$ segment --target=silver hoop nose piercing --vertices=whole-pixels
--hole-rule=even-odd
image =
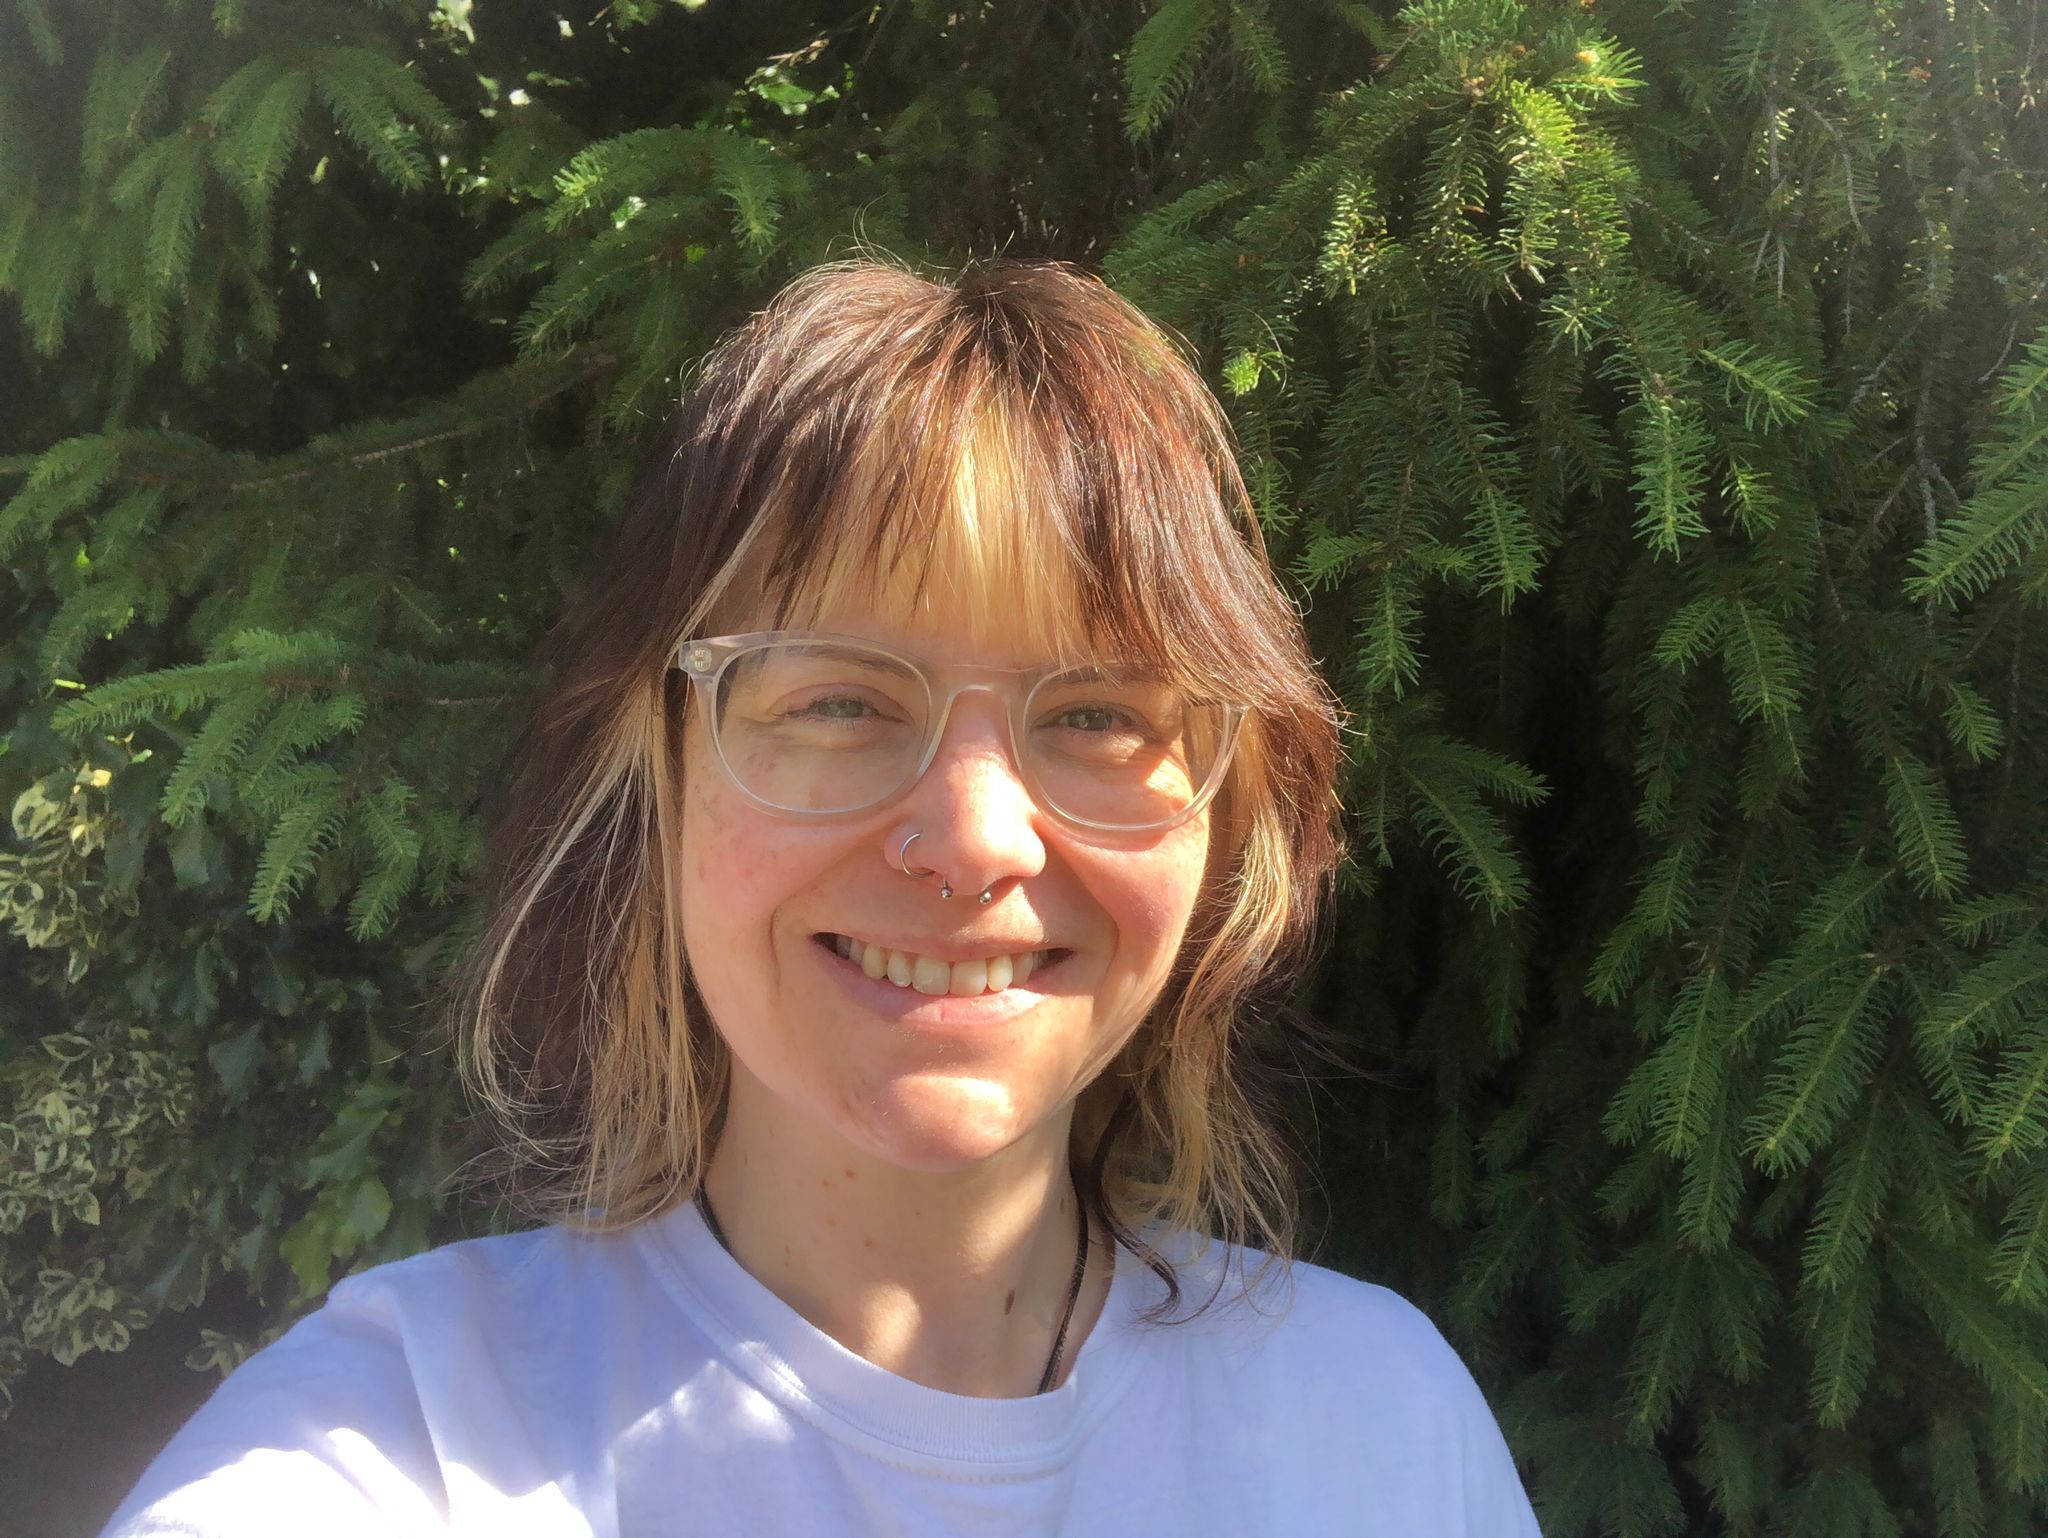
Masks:
[[[909,866],[907,857],[909,846],[922,836],[920,831],[913,831],[905,839],[899,849],[899,867],[909,878],[920,879],[933,875],[934,871],[928,868],[913,869]],[[942,876],[939,895],[942,900],[949,899],[954,894],[949,881]],[[992,887],[983,889],[978,898],[979,904],[985,906],[991,903],[993,894]]]
[[[913,831],[905,839],[899,849],[899,867],[908,876],[918,880],[933,875],[933,870],[926,868],[913,870],[908,866],[907,853],[910,845],[922,836],[920,831]],[[953,894],[948,880],[941,876],[940,899],[948,899]]]

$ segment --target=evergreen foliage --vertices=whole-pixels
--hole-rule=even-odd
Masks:
[[[470,924],[478,812],[531,679],[526,665],[696,356],[793,273],[860,240],[940,266],[999,252],[1085,261],[1195,344],[1234,415],[1256,504],[1352,715],[1344,790],[1352,842],[1330,957],[1304,994],[1379,1072],[1304,1102],[1329,1208],[1325,1259],[1403,1289],[1445,1322],[1495,1397],[1550,1534],[2025,1535],[2048,1525],[2048,216],[2036,17],[2025,0],[1202,0],[1005,6],[306,0],[0,0],[0,332],[15,384],[0,402],[0,781],[15,833],[0,861],[0,1170],[0,1384],[33,1352],[111,1351],[235,1274],[290,1311],[342,1273],[473,1226],[447,1205],[449,1065],[431,1046],[432,986]],[[194,1363],[228,1367],[248,1344],[212,1338]]]

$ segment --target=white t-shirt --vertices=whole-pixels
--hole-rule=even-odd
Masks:
[[[1073,1535],[1336,1534],[1415,1538],[1536,1538],[1536,1523],[1496,1423],[1465,1367],[1422,1313],[1389,1291],[1298,1262],[1291,1308],[1285,1286],[1262,1289],[1256,1311],[1221,1305],[1190,1323],[1146,1327],[1135,1316],[1165,1294],[1158,1277],[1122,1251],[1106,1307],[1057,1390],[1031,1397],[983,1400],[925,1387],[866,1362],[814,1327],[737,1265],[688,1204],[625,1232],[592,1238],[555,1229],[458,1243],[348,1278],[322,1308],[238,1369],[160,1455],[107,1529],[108,1538],[464,1534],[485,1538],[667,1538],[703,1534]],[[1207,1297],[1215,1267],[1241,1254],[1216,1245],[1183,1278],[1183,1307]]]

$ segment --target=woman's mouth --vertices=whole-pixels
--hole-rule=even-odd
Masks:
[[[837,933],[822,933],[813,938],[869,976],[924,995],[974,997],[1021,985],[1036,972],[1063,959],[1072,952],[1059,947],[1003,953],[951,962]]]

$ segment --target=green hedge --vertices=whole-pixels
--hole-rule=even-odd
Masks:
[[[1190,338],[1232,410],[1259,510],[1352,715],[1345,786],[1352,845],[1327,964],[1303,988],[1373,1074],[1316,1086],[1303,1116],[1328,1210],[1325,1259],[1400,1287],[1443,1319],[1492,1392],[1552,1534],[2024,1534],[2048,1522],[2048,340],[2048,205],[2038,18],[2027,0],[1420,0],[1176,0],[1141,6],[346,0],[0,0],[0,615],[1,909],[19,942],[0,948],[0,1383],[34,1353],[108,1352],[237,1275],[289,1314],[343,1273],[489,1222],[439,1194],[456,1156],[447,1060],[431,1048],[434,982],[469,926],[477,809],[529,680],[526,659],[612,517],[641,447],[707,343],[805,265],[867,245],[939,267],[997,253],[1080,260]],[[193,1362],[228,1367],[251,1343],[208,1337]]]

